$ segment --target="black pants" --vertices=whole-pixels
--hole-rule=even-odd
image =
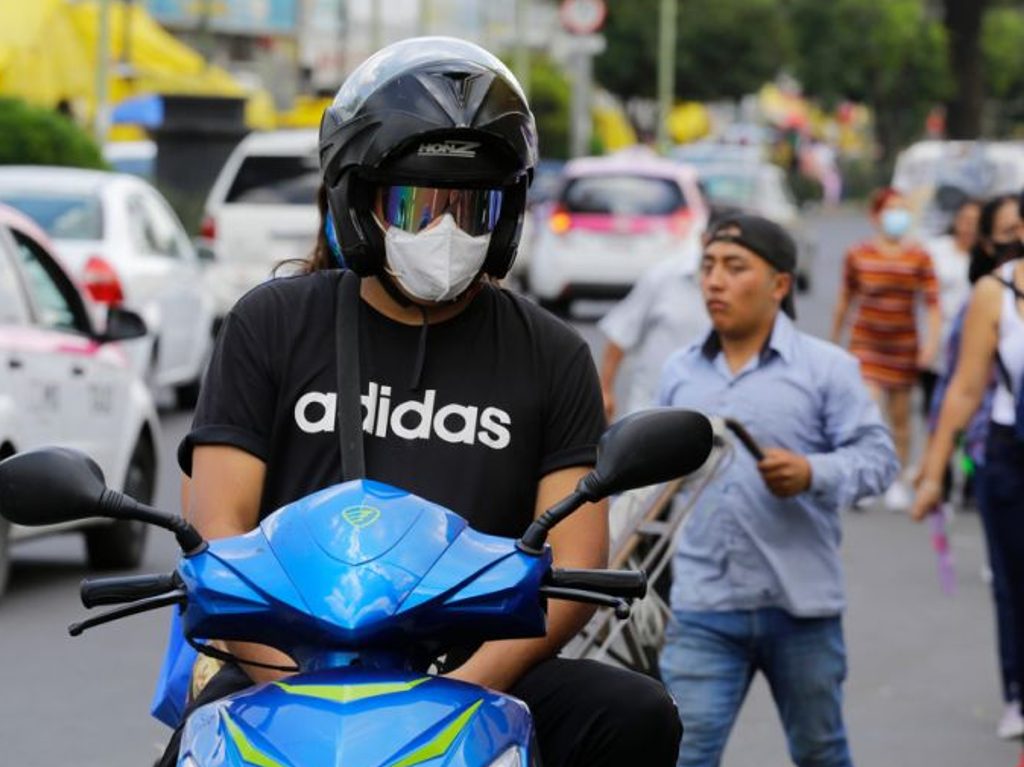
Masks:
[[[641,764],[645,767],[675,767],[682,730],[675,705],[662,684],[645,676],[593,661],[554,658],[541,663],[529,671],[509,692],[526,703],[531,711],[544,767],[618,767]],[[251,681],[238,666],[227,665],[212,678],[190,709],[218,699],[249,686]],[[164,755],[155,767],[175,767],[181,735],[180,728],[175,731]]]
[[[991,424],[988,437],[985,466],[981,479],[984,484],[983,494],[991,512],[989,521],[990,545],[995,548],[1005,567],[1009,607],[1012,617],[1014,647],[1010,649],[1015,658],[1016,692],[1024,691],[1024,443],[1016,438],[1013,427]]]

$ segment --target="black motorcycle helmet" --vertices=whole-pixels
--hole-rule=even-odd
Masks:
[[[503,189],[502,207],[491,238],[482,272],[498,279],[506,275],[515,257],[526,203],[526,194],[537,160],[537,138],[534,118],[516,79],[501,61],[477,45],[456,38],[424,37],[400,41],[378,51],[349,75],[321,120],[319,140],[320,166],[327,193],[329,209],[347,265],[361,276],[384,275],[385,259],[384,238],[372,215],[374,193],[380,185],[406,184],[434,187]]]

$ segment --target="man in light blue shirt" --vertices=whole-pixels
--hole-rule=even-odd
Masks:
[[[797,249],[783,229],[761,217],[738,215],[719,220],[709,238],[701,261],[701,289],[713,329],[705,338],[673,355],[664,367],[659,402],[740,420],[764,450],[760,462],[741,449],[705,492],[681,533],[674,561],[671,620],[661,658],[661,675],[676,700],[684,726],[679,767],[715,767],[754,673],[761,671],[769,683],[785,729],[791,757],[799,767],[844,767],[851,764],[841,709],[841,689],[847,668],[840,616],[845,604],[839,549],[841,535],[839,513],[861,497],[881,494],[899,471],[889,431],[861,381],[857,360],[840,348],[797,331],[792,320],[792,288]]]

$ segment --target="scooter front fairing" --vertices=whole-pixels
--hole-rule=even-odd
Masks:
[[[485,767],[496,762],[504,767],[527,767],[535,763],[530,716],[526,706],[516,699],[474,686],[424,674],[353,669],[336,669],[293,676],[281,682],[262,685],[202,707],[191,715],[184,731],[179,763],[183,767],[390,767]]]

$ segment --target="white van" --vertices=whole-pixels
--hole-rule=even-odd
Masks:
[[[320,182],[318,155],[318,130],[308,129],[252,133],[240,142],[225,163],[208,196],[200,233],[201,243],[212,251],[213,261],[207,268],[207,282],[216,297],[216,315],[221,318],[246,291],[272,276],[275,266],[289,259],[306,257],[314,246],[319,220],[316,205],[316,191]]]
[[[928,140],[915,143],[900,153],[895,164],[891,185],[907,196],[917,214],[918,234],[925,237],[940,235],[948,229],[953,215],[963,200],[973,198],[983,201],[995,195],[1008,193],[1017,194],[1024,188],[1024,142],[948,141]]]

